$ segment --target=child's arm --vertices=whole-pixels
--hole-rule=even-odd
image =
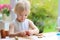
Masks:
[[[31,33],[34,34],[38,34],[39,32],[38,28],[36,27],[32,21],[29,21],[29,25],[31,29],[30,30]]]
[[[14,33],[14,25],[11,23],[9,26],[9,33],[12,34]]]
[[[9,29],[9,35],[10,37],[21,36],[26,36],[26,32],[25,31],[14,33],[14,24],[11,23]]]
[[[16,34],[14,32],[14,24],[11,23],[9,27],[9,36],[12,37],[16,36]]]

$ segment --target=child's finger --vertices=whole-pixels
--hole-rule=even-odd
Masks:
[[[30,36],[30,32],[28,31],[26,31],[26,35]]]

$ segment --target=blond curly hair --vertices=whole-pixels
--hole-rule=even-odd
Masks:
[[[27,0],[19,0],[16,4],[14,8],[14,11],[15,13],[24,11],[25,10],[29,11],[30,13],[30,2]]]

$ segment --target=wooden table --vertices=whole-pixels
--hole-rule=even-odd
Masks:
[[[42,34],[45,35],[41,38],[38,38],[38,36],[34,36],[24,37],[20,37],[17,39],[22,40],[60,40],[60,36],[59,35],[58,37],[56,32],[48,32],[50,33],[46,33]],[[15,40],[15,38],[7,38],[5,39],[0,39],[1,40]]]

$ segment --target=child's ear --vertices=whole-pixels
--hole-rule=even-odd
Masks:
[[[29,9],[29,14],[31,12]]]
[[[31,11],[29,9],[28,14],[29,15]]]

